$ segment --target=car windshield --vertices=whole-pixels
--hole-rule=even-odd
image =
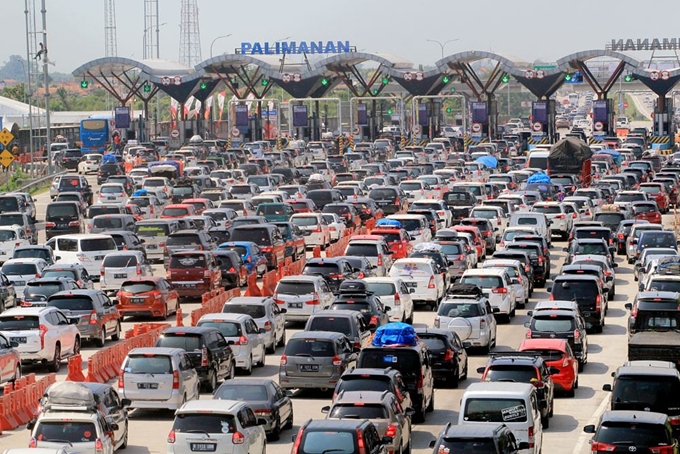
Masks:
[[[0,331],[13,331],[34,330],[38,330],[39,326],[39,316],[9,315],[0,316]]]
[[[313,294],[315,291],[315,285],[311,282],[287,281],[280,281],[276,288],[276,294],[297,295],[302,295]]]
[[[362,405],[348,404],[339,404],[332,407],[327,418],[334,418],[341,419],[339,418],[362,419],[384,419],[388,418],[387,410],[382,405],[376,404],[360,404]]]
[[[243,314],[248,315],[255,319],[262,318],[266,316],[266,309],[264,305],[256,304],[246,304],[231,303],[223,305],[222,313]]]
[[[617,377],[612,392],[612,402],[614,405],[630,403],[643,403],[651,407],[655,411],[661,411],[666,412],[669,407],[680,407],[680,383],[676,377],[649,375],[631,375],[625,374]],[[622,405],[621,409],[626,408]]]
[[[262,385],[258,385],[240,384],[236,385],[225,383],[224,385],[220,386],[214,395],[212,399],[233,400],[250,402],[255,401],[268,401],[268,395],[266,387]]]
[[[464,415],[464,420],[470,422],[527,422],[527,411],[525,402],[519,399],[474,398],[466,400]]]
[[[395,284],[391,283],[373,282],[369,282],[368,287],[369,291],[373,292],[377,296],[392,296],[396,293]]]
[[[92,301],[89,297],[67,296],[62,297],[58,296],[59,297],[54,297],[48,302],[48,306],[55,307],[62,310],[75,311],[91,311],[94,309]]]
[[[353,256],[378,257],[378,249],[377,245],[373,244],[361,243],[350,243],[347,248],[344,255]]]
[[[315,339],[292,339],[286,344],[285,351],[285,356],[300,356],[323,357],[328,357],[335,356],[336,353],[333,342],[329,340]]]
[[[639,423],[634,421],[630,422],[621,422],[605,421],[599,428],[594,439],[599,443],[611,445],[646,446],[670,446],[671,442],[668,431],[665,425],[661,424],[653,424]]]
[[[190,413],[181,413],[177,414],[174,420],[172,430],[177,433],[193,433],[224,434],[235,433],[237,429],[234,416],[230,414],[212,413],[199,412],[194,414]]]
[[[205,327],[209,327],[218,329],[222,335],[226,338],[235,337],[240,337],[242,334],[241,324],[238,322],[216,320],[212,321],[209,320],[205,321],[198,322],[198,326]]]
[[[37,423],[33,436],[40,442],[46,443],[51,441],[57,443],[80,443],[95,442],[98,438],[98,434],[95,426],[93,422],[65,421],[41,421]]]
[[[182,349],[188,352],[201,349],[204,346],[200,335],[194,335],[186,333],[171,333],[173,334],[166,333],[159,338],[155,347],[176,348]]]
[[[506,382],[529,383],[533,380],[538,379],[536,368],[532,366],[525,366],[513,365],[509,366],[495,365],[487,370],[485,377],[486,381],[499,382]]]

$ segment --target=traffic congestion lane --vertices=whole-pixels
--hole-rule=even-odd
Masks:
[[[555,404],[555,415],[544,435],[544,446],[551,448],[548,452],[559,454],[588,453],[587,437],[582,436],[582,426],[589,423],[602,411],[608,395],[601,390],[602,385],[612,380],[608,374],[625,361],[626,353],[626,316],[623,303],[633,297],[636,291],[630,266],[617,259],[620,266],[617,270],[617,295],[611,303],[603,334],[589,336],[590,348],[589,361],[580,377],[580,385],[575,398],[557,397]],[[444,425],[450,422],[457,423],[460,400],[466,387],[480,379],[475,369],[486,364],[488,356],[472,353],[469,363],[469,378],[460,384],[459,389],[437,388],[435,396],[435,411],[428,414],[426,423],[414,425],[412,444],[414,453],[430,453],[429,442],[436,437]],[[166,437],[172,425],[173,415],[170,411],[137,411],[132,412],[130,422],[130,445],[127,450],[132,454],[142,454],[150,452],[164,452],[166,448]],[[305,420],[324,418],[321,408],[330,403],[330,395],[317,392],[298,392],[293,399],[295,418],[295,428],[283,432],[280,441],[270,442],[267,452],[277,454],[290,452],[291,437]],[[499,340],[496,351],[516,349],[525,336],[526,330],[522,324],[530,319],[525,313],[533,307],[531,303],[527,309],[517,311],[517,315],[510,324],[499,326]],[[279,348],[275,355],[267,356],[265,367],[254,369],[253,376],[277,378],[279,361],[283,349]],[[552,277],[557,274],[563,262],[565,254],[561,249],[565,243],[555,242],[552,252]],[[18,430],[10,433],[6,438],[7,447],[26,447],[28,433]],[[417,311],[414,322],[432,326],[435,312]],[[550,297],[545,289],[536,289],[532,302]],[[301,325],[288,326],[288,336],[302,329]],[[86,346],[83,351],[85,358],[97,350]],[[124,330],[134,325],[134,321],[125,321]],[[186,317],[190,307],[183,305]],[[209,399],[211,395],[203,394],[201,399]],[[59,377],[65,377],[65,367]]]

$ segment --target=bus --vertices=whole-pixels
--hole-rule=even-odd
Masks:
[[[105,152],[111,140],[109,124],[109,120],[104,118],[89,118],[81,121],[80,126],[80,140],[82,145],[81,148],[83,154],[96,152],[97,153],[101,153]]]

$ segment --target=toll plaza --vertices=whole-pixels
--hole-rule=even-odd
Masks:
[[[675,131],[673,128],[673,121],[674,109],[672,96],[667,96],[680,79],[680,69],[668,70],[647,70],[639,68],[634,68],[632,72],[633,77],[645,85],[657,95],[653,115],[653,124],[652,133],[650,139],[650,148],[670,151],[674,144]]]

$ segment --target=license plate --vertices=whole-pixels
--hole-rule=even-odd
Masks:
[[[114,278],[117,279],[127,279],[127,274],[114,274]]]
[[[385,206],[390,205],[390,202],[378,202],[378,205],[381,206]]]
[[[188,288],[193,288],[197,285],[196,284],[190,283],[183,283],[182,282],[181,287]]]
[[[109,200],[114,200],[117,198],[114,196],[107,196],[106,199]]]
[[[212,443],[191,443],[190,446],[191,451],[200,452],[215,452],[216,450],[216,444]]]
[[[138,383],[138,389],[158,389],[158,384],[156,383]]]
[[[417,288],[417,282],[407,282],[405,283],[406,287],[413,288]]]
[[[145,300],[142,298],[130,298],[130,300],[129,300],[131,304],[143,304]]]
[[[56,224],[57,228],[65,228],[69,226],[66,224]]]
[[[145,246],[148,248],[146,249],[157,249],[158,247],[157,245],[153,244],[149,244]]]
[[[288,306],[289,308],[300,309],[302,308],[302,303],[288,303]]]
[[[14,281],[13,284],[18,286],[22,286],[25,285],[26,282],[24,281]]]
[[[315,364],[301,364],[303,365],[299,365],[300,371],[303,372],[318,372],[319,370],[319,366]]]
[[[103,254],[102,256],[96,256],[95,255],[94,260],[103,260],[104,258]]]
[[[27,338],[25,337],[11,337],[11,341],[19,343],[25,343],[27,342]]]

